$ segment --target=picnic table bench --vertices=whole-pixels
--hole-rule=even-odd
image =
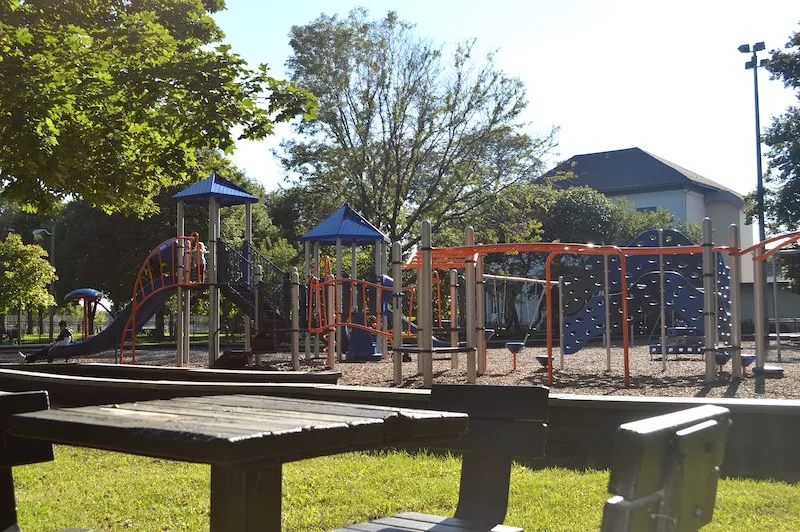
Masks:
[[[508,506],[511,467],[514,457],[538,458],[544,456],[546,440],[546,425],[549,389],[541,386],[502,386],[434,384],[431,390],[430,407],[436,410],[466,412],[469,416],[469,428],[462,438],[436,444],[439,448],[462,453],[462,465],[458,504],[454,517],[450,518],[414,512],[409,512],[340,528],[335,532],[419,530],[438,530],[452,532],[523,532],[522,528],[503,526]]]
[[[621,425],[616,435],[608,492],[616,495],[605,503],[601,532],[656,532],[667,531],[684,532],[695,531],[712,520],[720,465],[724,457],[726,439],[731,422],[729,409],[713,405],[705,405]]]
[[[5,426],[5,437],[38,441],[42,455],[31,456],[26,461],[14,460],[7,466],[52,459],[52,443],[87,447],[174,460],[211,464],[211,504],[210,527],[211,531],[281,531],[281,467],[284,462],[351,451],[406,445],[420,445],[436,439],[459,437],[467,428],[467,414],[261,396],[238,395],[184,398],[47,410],[46,392],[38,392],[37,411],[0,416],[0,427]],[[12,502],[0,508],[2,520],[16,524],[16,514],[13,508],[13,487],[9,470],[6,480]],[[0,395],[0,405],[7,405],[21,394]],[[7,499],[4,484],[3,497]]]
[[[211,530],[280,530],[281,463],[293,460],[367,448],[423,444],[461,452],[463,456],[458,506],[453,518],[410,512],[340,528],[346,532],[417,530],[457,532],[480,531],[519,532],[523,529],[503,525],[508,504],[511,462],[514,456],[539,457],[544,453],[548,388],[459,385],[434,385],[430,398],[433,411],[253,396],[200,397],[47,411],[47,392],[0,393],[0,530],[17,530],[11,466],[53,459],[51,441],[172,459],[211,464]],[[610,498],[604,507],[602,532],[695,531],[712,520],[717,483],[731,417],[727,408],[706,405],[625,424],[618,429],[609,483]],[[464,411],[471,414],[464,438],[456,439],[467,427]]]

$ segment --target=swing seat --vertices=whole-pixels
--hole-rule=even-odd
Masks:
[[[521,342],[506,342],[505,347],[513,354],[518,354],[525,348],[525,343]]]
[[[731,359],[731,354],[727,352],[719,352],[715,354],[715,358],[716,364],[720,367],[720,371],[725,364]]]

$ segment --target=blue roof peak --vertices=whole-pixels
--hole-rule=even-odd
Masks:
[[[259,202],[258,198],[249,193],[241,187],[231,182],[224,178],[215,171],[210,176],[191,185],[182,191],[172,196],[172,199],[176,201],[183,201],[188,204],[197,205],[207,205],[209,198],[215,197],[222,207]]]
[[[345,204],[330,216],[301,237],[301,241],[316,242],[325,245],[331,245],[336,243],[337,239],[341,240],[342,244],[351,245],[349,244],[367,245],[374,244],[377,239],[389,243],[389,238],[349,206],[349,202]]]

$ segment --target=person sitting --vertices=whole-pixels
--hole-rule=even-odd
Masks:
[[[18,352],[22,363],[27,363],[34,362],[46,357],[50,364],[52,361],[52,356],[49,355],[53,347],[71,344],[73,340],[72,331],[68,328],[65,320],[61,320],[58,325],[59,325],[60,331],[55,341],[41,350],[29,355]]]

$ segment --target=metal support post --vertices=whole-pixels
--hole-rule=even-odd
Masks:
[[[452,347],[458,347],[459,343],[458,324],[458,271],[452,268],[450,271],[450,343]],[[454,352],[451,356],[451,369],[458,369],[459,363],[459,354]]]
[[[393,346],[396,348],[393,352],[393,381],[396,386],[402,384],[402,353],[398,351],[403,347],[402,304],[402,248],[400,242],[394,242],[392,246],[392,264],[393,286],[392,302],[393,330]]]
[[[731,311],[731,339],[730,337],[732,360],[732,378],[738,379],[742,378],[741,341],[741,258],[737,253],[740,245],[739,230],[736,224],[729,225],[729,244],[731,248],[730,261],[730,289]]]
[[[299,370],[299,348],[300,318],[299,314],[300,310],[299,299],[300,289],[299,274],[296,267],[292,267],[290,274],[291,292],[291,346],[292,366],[295,371]]]
[[[702,271],[704,295],[703,313],[704,317],[704,326],[705,376],[705,382],[713,382],[716,377],[716,356],[713,329],[716,325],[716,305],[714,299],[714,278],[713,255],[712,226],[710,218],[705,217],[702,224]]]
[[[474,256],[470,254],[465,260],[465,292],[466,296],[465,311],[466,345],[470,350],[467,355],[467,381],[474,384],[477,380],[476,347],[477,345],[475,332],[476,330],[476,300],[475,281],[476,277]],[[474,229],[469,225],[465,230],[465,242],[466,246],[474,246]]]

